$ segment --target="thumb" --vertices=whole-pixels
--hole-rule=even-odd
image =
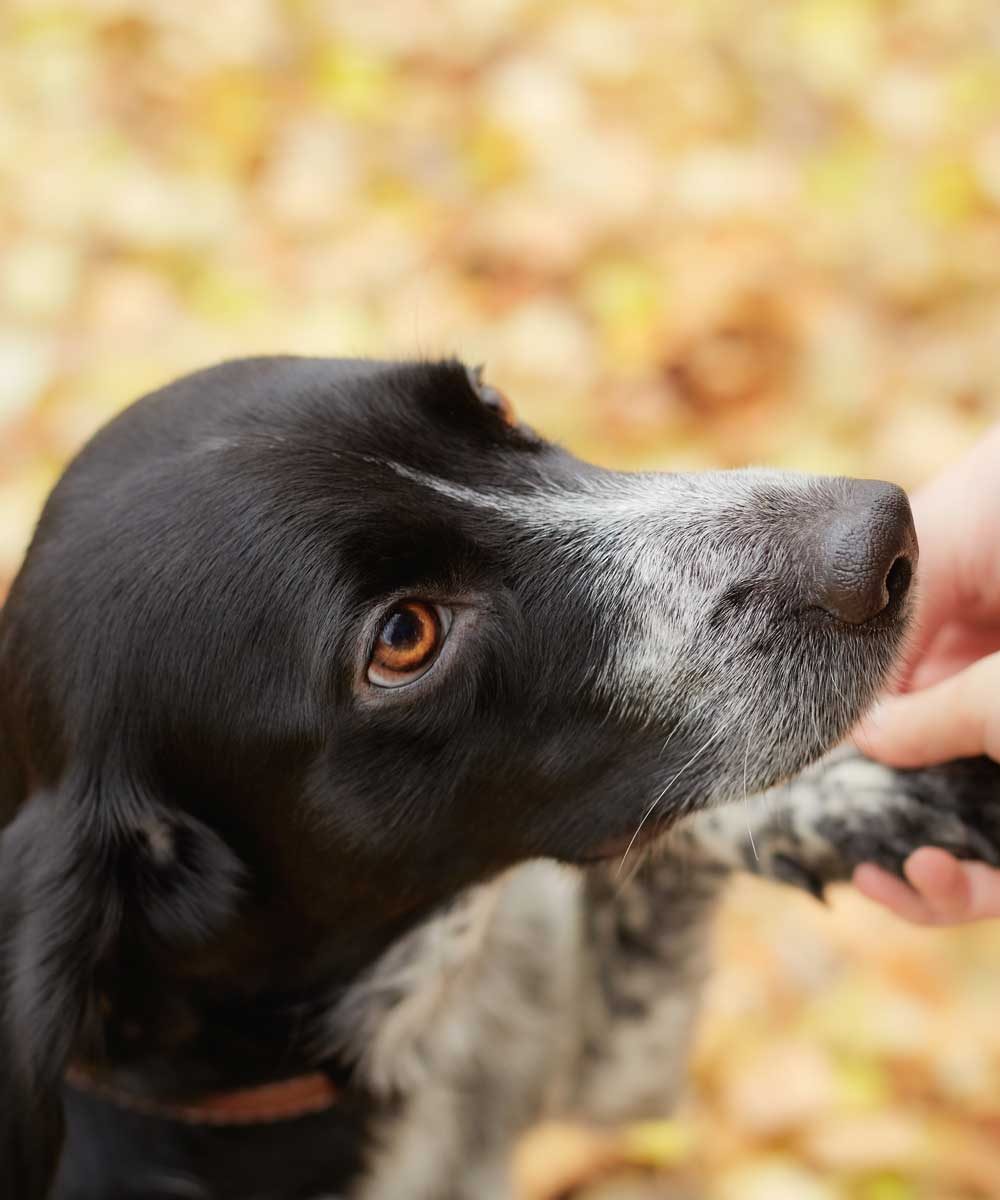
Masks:
[[[915,767],[932,765],[958,758],[987,754],[1000,760],[1000,652],[979,660],[964,670],[925,690],[886,699],[862,721],[855,733],[855,741],[861,751],[870,757],[897,767]]]

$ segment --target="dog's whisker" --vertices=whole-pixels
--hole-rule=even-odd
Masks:
[[[615,876],[619,875],[630,852],[647,820],[657,806],[676,782],[703,753],[730,728],[733,722],[729,722],[721,727],[705,741],[702,745],[669,780],[647,809],[640,821],[626,848]]]
[[[687,725],[715,699],[715,695],[710,693],[702,701],[680,718],[669,732],[660,749],[658,756],[662,757],[681,728]],[[635,876],[633,871],[625,879],[623,887]],[[647,812],[643,819],[650,814]],[[633,842],[629,842],[630,849]]]
[[[827,740],[822,736],[816,716],[814,707],[810,705],[809,710],[809,714],[817,740],[818,747],[823,747]]]
[[[693,718],[707,707],[715,697],[710,693],[705,699],[683,716],[674,726],[663,743],[659,754],[663,755],[675,736],[681,728],[690,722]]]
[[[755,723],[755,716],[751,714],[751,719],[747,734],[744,758],[743,781],[743,793],[744,807],[746,811],[747,831],[751,847],[756,861],[760,862],[751,827],[748,794],[748,764],[750,747]]]

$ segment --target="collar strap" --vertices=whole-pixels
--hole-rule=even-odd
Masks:
[[[265,1124],[290,1120],[328,1110],[338,1101],[340,1092],[323,1072],[316,1072],[282,1081],[231,1091],[210,1093],[185,1103],[160,1102],[122,1092],[97,1078],[81,1065],[71,1065],[66,1074],[66,1082],[75,1089],[98,1097],[118,1107],[166,1120],[192,1125],[223,1126]]]

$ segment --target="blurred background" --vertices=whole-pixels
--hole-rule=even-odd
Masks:
[[[4,0],[0,7],[0,593],[16,569],[44,496],[63,462],[95,428],[134,397],[183,371],[240,353],[452,354],[483,361],[528,421],[585,456],[624,467],[771,465],[884,476],[912,486],[958,453],[1000,412],[1000,7],[995,0],[237,0],[197,4],[166,0]],[[589,1196],[665,1195],[672,1161],[712,1200],[937,1200],[1000,1196],[1000,929],[930,932],[907,928],[850,893],[829,907],[748,881],[735,888],[718,931],[719,952],[682,1125],[651,1126],[615,1148],[553,1134],[541,1162],[577,1162]]]

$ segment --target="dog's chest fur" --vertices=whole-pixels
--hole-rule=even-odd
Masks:
[[[655,867],[647,864],[634,879],[619,879],[613,869],[601,868],[583,874],[550,862],[535,862],[512,870],[492,884],[473,889],[394,948],[349,994],[332,1019],[338,1050],[355,1059],[361,1078],[386,1102],[392,1101],[392,1116],[374,1129],[374,1152],[362,1197],[436,1196],[449,1176],[463,1178],[461,1195],[506,1195],[510,1148],[529,1122],[548,1116],[585,1115],[591,1119],[614,1120],[649,1111],[664,1111],[676,1100],[701,979],[707,967],[705,925],[723,877],[715,870],[681,871],[669,853]]]

